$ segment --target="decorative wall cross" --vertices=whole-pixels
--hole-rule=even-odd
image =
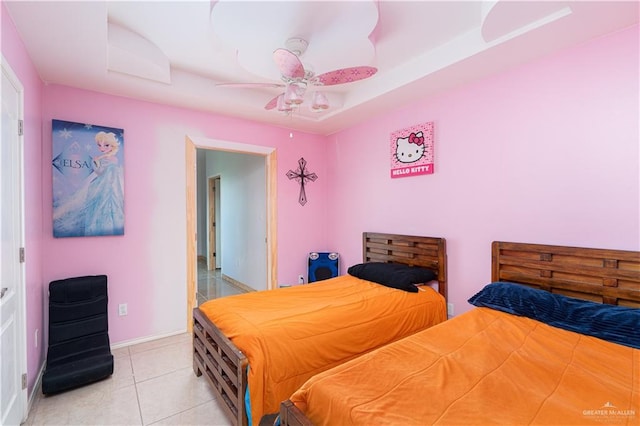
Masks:
[[[298,165],[297,171],[289,170],[286,175],[289,179],[294,179],[300,183],[299,203],[303,206],[306,204],[307,200],[305,189],[305,183],[308,181],[315,181],[318,177],[315,173],[311,173],[307,171],[306,166],[307,163],[305,159],[301,157],[298,161]]]

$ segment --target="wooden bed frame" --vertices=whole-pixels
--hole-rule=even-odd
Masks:
[[[511,282],[576,298],[601,303],[640,308],[640,252],[604,249],[583,248],[494,241],[492,245],[492,282]],[[280,418],[280,426],[314,426],[310,421],[289,399],[281,403]]]
[[[247,369],[248,361],[244,354],[196,307],[193,311],[193,368],[197,377],[204,374],[218,399],[224,403],[222,408],[235,425],[247,425],[247,418],[244,400],[247,387]],[[403,263],[412,266],[425,267],[438,272],[438,292],[447,298],[446,246],[444,238],[440,238],[380,233],[364,232],[363,237],[363,262]]]
[[[492,242],[492,282],[501,281],[512,282],[580,299],[601,303],[640,308],[640,252],[605,249],[583,248],[532,244],[501,242]]]

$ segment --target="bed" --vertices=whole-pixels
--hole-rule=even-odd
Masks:
[[[469,300],[475,307],[470,311],[317,375],[312,378],[281,404],[280,423],[285,426],[324,425],[545,424],[638,424],[640,415],[640,252],[501,242],[492,245],[492,281]]]
[[[193,368],[197,376],[204,375],[223,406],[228,417],[237,425],[259,424],[261,420],[277,416],[280,403],[311,376],[388,343],[446,320],[446,304],[447,284],[445,239],[441,238],[365,232],[362,237],[363,247],[363,263],[349,267],[349,274],[307,285],[250,293],[211,300],[194,309]],[[363,279],[359,274],[351,275],[352,270],[365,271],[368,267],[405,268],[411,272],[427,271],[432,277],[430,283],[403,291]]]

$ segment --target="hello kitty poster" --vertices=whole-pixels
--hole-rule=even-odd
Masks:
[[[390,147],[391,167],[390,174],[391,178],[407,177],[434,173],[434,122],[428,122],[415,125],[399,130],[392,132],[390,136]]]

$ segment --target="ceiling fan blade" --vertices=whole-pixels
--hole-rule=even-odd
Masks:
[[[280,48],[274,51],[273,58],[282,75],[291,79],[300,78],[304,78],[305,74],[304,66],[298,57],[292,52],[286,49]]]
[[[275,108],[276,108],[278,99],[281,94],[272,99],[266,104],[264,108],[267,110],[271,110]]]
[[[353,82],[371,77],[376,74],[378,68],[367,66],[360,66],[358,67],[354,67],[335,70],[317,76],[318,81],[327,86],[331,85],[335,85]]]
[[[237,88],[281,88],[286,86],[281,83],[221,83],[215,85],[216,87]]]

